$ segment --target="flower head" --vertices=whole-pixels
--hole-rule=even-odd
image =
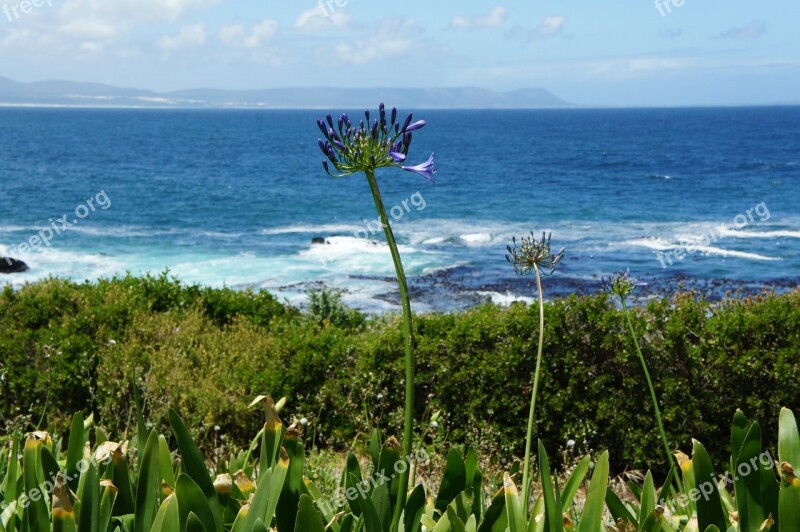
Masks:
[[[638,287],[647,286],[647,283],[641,282],[630,276],[630,269],[617,273],[607,278],[603,278],[603,287],[606,292],[610,294],[615,295],[623,299],[630,295]]]
[[[513,265],[516,272],[520,275],[528,274],[535,270],[541,270],[545,276],[553,273],[563,257],[564,251],[564,247],[556,254],[551,254],[550,241],[551,235],[546,235],[543,231],[541,240],[537,240],[532,232],[529,237],[522,237],[518,245],[516,238],[512,238],[512,245],[507,246],[508,254],[506,257],[507,261]]]
[[[328,174],[337,177],[343,177],[358,172],[373,172],[378,168],[395,167],[421,175],[432,181],[436,171],[433,154],[425,163],[414,166],[404,166],[412,140],[412,133],[421,129],[427,124],[424,120],[412,122],[413,117],[410,113],[402,124],[397,119],[397,108],[392,109],[388,116],[384,104],[380,103],[378,117],[372,116],[369,111],[365,111],[365,120],[360,120],[358,124],[354,124],[345,112],[335,122],[330,114],[316,122],[324,137],[318,140],[318,144],[327,160],[323,160],[323,167]],[[332,173],[331,165],[339,174]]]

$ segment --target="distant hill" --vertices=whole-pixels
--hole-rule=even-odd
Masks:
[[[538,88],[523,89],[507,92],[498,92],[473,87],[420,89],[375,88],[365,89],[327,88],[292,88],[249,90],[192,89],[161,93],[152,91],[117,87],[102,84],[65,81],[48,81],[24,83],[0,77],[0,105],[112,107],[199,108],[237,108],[292,109],[341,108],[361,108],[382,100],[395,106],[406,108],[467,109],[509,109],[574,107],[574,105],[561,99],[544,89]]]

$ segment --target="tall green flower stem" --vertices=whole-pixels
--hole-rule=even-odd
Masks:
[[[536,402],[538,391],[543,353],[544,327],[544,305],[540,272],[538,267],[534,267],[538,291],[539,307],[539,337],[537,359],[528,421],[525,453],[523,473],[523,503],[524,515],[527,515],[529,500],[530,481],[529,477],[530,471],[530,462]]]
[[[663,423],[662,416],[657,397],[647,364],[642,352],[626,301],[625,297],[620,297],[621,304],[636,351],[642,366],[653,404],[660,434],[666,455],[667,460],[667,464],[673,464],[674,458],[666,434]],[[680,478],[680,474],[675,476],[680,492],[684,492]]]
[[[414,410],[414,378],[415,364],[411,306],[408,291],[407,283],[398,247],[388,220],[386,212],[374,172],[370,171],[365,171],[375,204],[391,253],[396,272],[400,293],[403,312],[403,325],[405,356],[405,386],[405,411],[403,449],[404,456],[408,458],[412,454]],[[391,531],[398,530],[400,518],[406,499],[408,488],[410,468],[406,468],[400,475],[397,503],[395,507]]]

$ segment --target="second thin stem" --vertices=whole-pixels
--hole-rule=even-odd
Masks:
[[[530,483],[530,459],[533,435],[533,431],[535,415],[535,410],[543,353],[544,327],[544,306],[540,270],[535,266],[535,272],[538,292],[539,306],[539,335],[537,359],[528,421],[523,474],[523,509],[527,518]]]

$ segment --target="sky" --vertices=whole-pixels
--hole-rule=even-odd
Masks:
[[[22,81],[65,79],[164,91],[192,88],[254,89],[284,87],[440,87],[473,86],[503,91],[532,87],[542,87],[566,100],[581,105],[636,106],[716,105],[800,103],[800,4],[795,0],[744,1],[653,0],[453,2],[441,0],[373,1],[355,0],[0,0],[0,76]]]

